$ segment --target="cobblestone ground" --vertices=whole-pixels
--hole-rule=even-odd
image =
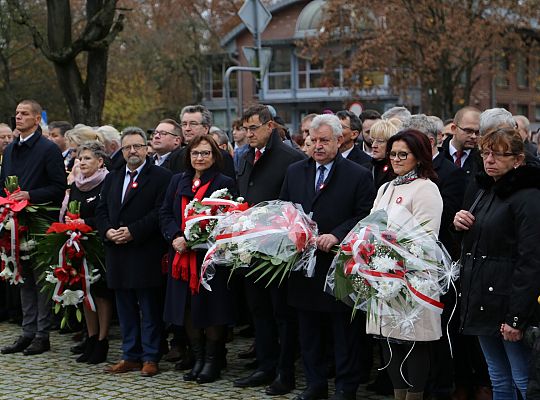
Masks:
[[[250,372],[244,369],[245,360],[239,360],[235,355],[249,346],[250,340],[236,337],[234,342],[228,344],[228,367],[224,372],[221,380],[211,384],[201,385],[182,381],[182,372],[175,371],[172,363],[160,362],[161,373],[153,378],[143,378],[136,372],[117,375],[111,375],[101,372],[106,363],[94,366],[74,362],[75,358],[68,350],[73,343],[69,334],[63,336],[54,331],[51,336],[51,351],[35,356],[24,356],[20,353],[8,355],[0,355],[0,399],[71,399],[240,399],[272,399],[264,394],[264,388],[242,389],[232,387],[232,381],[236,378]],[[0,323],[0,347],[11,343],[20,332],[20,328],[14,324]],[[108,361],[112,363],[120,359],[120,340],[117,327],[113,329]],[[379,396],[365,390],[365,384],[358,391],[357,399],[385,400],[391,397]],[[304,377],[300,375],[296,391],[288,396],[273,397],[273,399],[293,399],[304,387]],[[331,386],[330,395],[334,391]]]

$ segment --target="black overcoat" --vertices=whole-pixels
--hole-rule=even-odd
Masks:
[[[161,261],[166,251],[166,244],[159,229],[159,210],[172,174],[168,170],[154,165],[147,158],[146,163],[137,179],[137,187],[130,190],[122,203],[122,192],[126,169],[121,169],[110,172],[105,179],[96,211],[96,221],[99,232],[105,244],[107,275],[107,283],[111,289],[133,289],[159,287],[162,283]],[[127,227],[134,239],[126,244],[116,245],[105,238],[106,233],[110,228],[117,229],[123,226]]]
[[[316,162],[312,159],[304,160],[293,164],[289,168],[282,188],[280,199],[300,204],[308,215],[312,212],[312,219],[318,224],[319,234],[331,233],[341,242],[358,221],[368,215],[373,205],[375,195],[373,181],[370,171],[338,154],[325,182],[324,188],[316,194],[315,189]],[[317,258],[314,277],[308,278],[301,272],[292,273],[289,280],[288,293],[289,304],[299,309],[328,312],[349,309],[346,305],[324,291],[326,276],[335,253],[331,251],[328,253],[317,250],[316,254]]]

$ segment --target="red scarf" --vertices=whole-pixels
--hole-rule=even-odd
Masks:
[[[192,294],[198,293],[199,287],[199,279],[197,269],[196,252],[191,250],[187,250],[181,254],[176,252],[172,265],[172,272],[171,274],[174,279],[181,279],[188,282]],[[186,196],[182,196],[181,205],[182,220],[181,229],[183,233],[186,223],[185,210],[190,200]],[[198,199],[199,201],[203,199],[205,194],[213,179],[212,179],[197,190],[194,197]]]

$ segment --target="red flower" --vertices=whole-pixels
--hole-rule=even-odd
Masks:
[[[58,267],[54,269],[54,275],[59,281],[63,283],[67,283],[69,281],[71,273],[72,267],[68,266],[64,267]]]
[[[397,236],[395,232],[389,231],[383,231],[381,234],[382,238],[387,241],[393,244],[396,244],[397,242]]]
[[[367,265],[370,261],[371,256],[375,253],[375,246],[371,243],[366,243],[368,244],[363,245],[365,244],[360,245],[360,254],[365,262]]]
[[[209,220],[205,219],[206,220],[202,220],[199,222],[199,226],[202,232],[203,231],[204,231],[207,226],[209,222]]]
[[[81,259],[84,255],[84,251],[79,246],[80,250],[78,252],[75,247],[76,246],[66,246],[66,250],[65,252],[68,259],[73,260]]]

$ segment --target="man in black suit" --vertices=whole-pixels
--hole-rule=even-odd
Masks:
[[[234,381],[235,387],[251,387],[270,384],[266,389],[267,395],[283,395],[295,388],[294,371],[295,351],[297,338],[294,311],[287,304],[287,282],[279,286],[275,283],[266,288],[266,282],[253,282],[257,278],[250,277],[245,279],[246,295],[255,327],[255,345],[258,368],[252,375]],[[267,107],[260,105],[249,108],[242,117],[242,123],[247,133],[250,149],[241,156],[238,172],[238,180],[239,193],[251,205],[264,201],[278,199],[286,171],[290,164],[305,158],[303,154],[283,143],[275,128],[274,120]]]
[[[181,126],[184,143],[188,144],[195,135],[208,134],[212,124],[212,114],[204,105],[190,105],[183,108],[180,113]],[[174,173],[183,172],[185,168],[185,160],[186,155],[185,146],[171,154],[168,168]],[[236,174],[234,166],[234,161],[232,157],[227,151],[221,150],[223,158],[223,168],[220,172],[236,180]]]
[[[3,156],[3,163],[0,176],[0,188],[4,187],[6,177],[14,175],[18,177],[21,191],[12,195],[11,199],[20,201],[25,200],[35,204],[42,204],[47,203],[53,206],[59,206],[64,196],[66,184],[66,176],[61,152],[55,144],[43,136],[39,125],[41,120],[41,106],[33,100],[24,100],[17,105],[16,112],[16,127],[20,134],[6,149]],[[37,283],[39,275],[28,262],[24,262],[22,268],[23,282],[20,291],[23,316],[22,327],[22,334],[14,344],[2,348],[1,352],[5,354],[21,352],[26,355],[40,354],[50,349],[49,332],[51,321],[51,297],[41,291],[41,285]]]
[[[452,136],[451,140],[443,143],[442,151],[445,157],[456,165],[464,170],[469,180],[473,179],[477,169],[478,151],[476,147],[478,139],[480,135],[479,127],[480,121],[480,110],[472,106],[466,106],[457,111],[454,118],[454,121],[451,126]]]
[[[170,158],[174,151],[180,148],[182,141],[182,130],[180,125],[174,119],[165,119],[160,121],[154,130],[152,136],[151,145],[155,152],[155,154],[153,158],[154,164],[170,170],[170,164],[171,160]]]
[[[336,114],[339,119],[341,124],[343,141],[339,148],[342,157],[346,158],[370,170],[372,169],[371,157],[362,150],[355,142],[362,131],[362,123],[359,117],[351,111],[343,110],[336,113]]]
[[[98,127],[97,131],[103,135],[106,153],[109,155],[110,161],[106,166],[110,171],[120,169],[124,169],[126,162],[120,149],[121,145],[121,139],[120,134],[117,129],[110,125],[106,125]]]
[[[106,368],[106,372],[117,373],[140,370],[142,376],[150,377],[158,373],[158,366],[162,328],[161,292],[162,288],[161,259],[167,248],[166,243],[160,233],[158,213],[171,176],[169,170],[153,165],[147,157],[147,145],[146,134],[139,128],[131,127],[125,129],[122,134],[122,152],[126,161],[126,168],[111,172],[105,179],[96,213],[96,218],[99,232],[105,243],[107,275],[107,283],[110,288],[115,290],[117,310],[122,334],[122,361]]]
[[[308,387],[295,399],[306,400],[328,398],[327,369],[324,334],[326,326],[329,320],[333,335],[336,375],[335,382],[336,392],[332,399],[355,399],[358,386],[360,382],[360,365],[358,336],[365,327],[361,319],[356,318],[351,321],[351,308],[338,301],[331,295],[323,291],[327,273],[334,256],[332,249],[341,242],[360,219],[368,215],[375,197],[374,187],[371,174],[367,169],[342,157],[338,150],[343,139],[341,123],[335,115],[319,115],[312,120],[310,135],[314,145],[314,152],[311,159],[298,162],[289,167],[280,196],[281,199],[302,205],[305,212],[311,214],[319,229],[319,236],[317,240],[317,261],[313,277],[307,277],[299,272],[292,274],[289,280],[288,303],[297,309],[298,316],[302,357]]]

